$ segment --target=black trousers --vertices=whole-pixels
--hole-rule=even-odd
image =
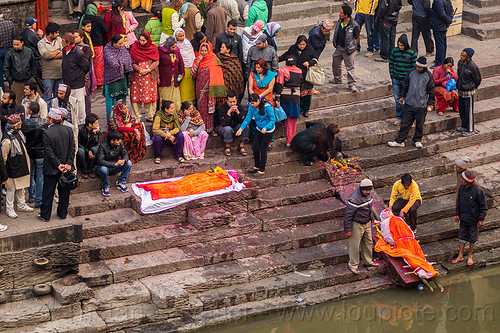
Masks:
[[[474,132],[474,97],[461,97],[459,96],[458,102],[460,118],[461,118],[462,127],[466,129],[470,132]]]
[[[267,153],[269,144],[273,137],[273,132],[264,134],[263,135],[260,131],[256,130],[253,140],[252,147],[254,159],[255,167],[259,169],[259,171],[264,172],[266,167],[267,161]]]
[[[51,218],[53,198],[55,193],[56,186],[58,188],[59,200],[57,210],[57,214],[60,218],[64,219],[66,218],[69,204],[70,191],[62,189],[58,184],[61,173],[59,172],[58,174],[53,176],[45,175],[43,176],[44,180],[42,194],[42,201],[40,214],[43,219],[48,220]]]
[[[403,117],[400,128],[399,132],[395,140],[397,143],[401,143],[405,141],[411,128],[414,121],[416,122],[416,126],[415,131],[413,138],[413,142],[421,142],[423,134],[423,128],[427,111],[427,108],[415,108],[405,103],[403,110]]]
[[[426,53],[430,53],[434,52],[434,43],[431,36],[431,32],[429,26],[429,17],[424,17],[412,16],[412,27],[411,48],[418,53],[418,41],[420,33],[421,33],[424,40],[425,47],[426,49]]]
[[[421,204],[421,200],[416,200],[413,206],[404,215],[405,222],[409,225],[412,230],[415,230],[417,227],[417,222],[418,218],[417,211]],[[398,198],[394,203],[392,207],[392,212],[393,210],[394,215],[399,216],[401,210],[408,204],[408,200],[405,200],[401,198]]]

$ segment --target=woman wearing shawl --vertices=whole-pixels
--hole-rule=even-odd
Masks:
[[[445,109],[449,106],[451,106],[455,112],[459,112],[458,103],[458,95],[455,84],[455,89],[448,89],[447,85],[449,80],[453,78],[456,81],[458,81],[458,76],[453,68],[454,63],[454,59],[448,56],[441,65],[436,67],[433,71],[433,75],[435,86],[435,101],[436,111],[438,115],[443,116]]]
[[[185,160],[182,156],[184,143],[184,136],[180,130],[180,123],[177,112],[175,110],[174,102],[164,100],[161,105],[160,110],[155,113],[152,129],[154,137],[153,138],[153,146],[155,158],[155,163],[158,164],[161,162],[162,152],[163,146],[167,144],[172,145],[175,158],[181,163],[185,162]]]
[[[273,90],[275,83],[275,79],[278,73],[269,70],[269,66],[264,59],[260,59],[255,63],[255,67],[249,78],[248,84],[249,94],[255,93],[262,97],[263,97],[273,105],[274,105],[273,94]]]
[[[94,54],[93,59],[93,65],[96,78],[96,83],[98,87],[103,86],[103,51],[104,41],[103,36],[107,36],[108,29],[102,18],[98,14],[98,10],[95,4],[92,3],[87,5],[86,12],[81,19],[78,28],[83,29],[88,39],[92,41],[92,46]]]
[[[189,42],[191,43],[196,57],[199,56],[200,47],[201,45],[202,44],[207,42],[207,39],[204,33],[202,32],[196,32],[193,37],[193,39]]]
[[[246,27],[243,29],[242,36],[243,61],[245,63],[246,63],[249,50],[251,46],[256,45],[255,41],[263,34],[262,30],[264,27],[264,21],[258,20],[250,27]]]
[[[203,119],[208,132],[212,132],[214,125],[214,114],[216,106],[216,99],[226,97],[227,95],[222,69],[220,61],[215,54],[210,43],[205,43],[200,46],[200,54],[196,59],[191,71],[191,75],[195,77],[196,85],[196,93],[198,109]]]
[[[177,47],[177,43],[173,37],[169,37],[165,43],[165,45],[159,48],[159,67],[160,81],[159,94],[161,100],[168,100],[174,102],[176,110],[179,110],[181,105],[181,95],[179,86],[185,72],[184,63],[180,51]]]
[[[278,50],[278,46],[276,38],[281,30],[282,28],[280,24],[276,22],[269,22],[266,27],[266,31],[264,32],[267,36],[267,45],[273,47],[276,51]]]
[[[297,67],[302,70],[302,75],[301,94],[300,105],[301,113],[306,117],[308,117],[308,113],[311,105],[312,95],[317,93],[314,89],[313,85],[305,80],[308,68],[316,64],[317,62],[315,50],[308,43],[307,37],[304,35],[300,35],[297,39],[296,43],[289,48],[288,51],[279,57],[279,62],[286,61],[291,55],[297,59]]]
[[[195,89],[193,77],[191,75],[190,70],[193,65],[195,57],[194,50],[191,43],[185,38],[185,31],[181,28],[179,28],[174,31],[174,37],[181,55],[184,65],[184,76],[180,82],[180,86],[181,101],[183,102],[187,101],[194,102],[195,98]]]
[[[156,47],[160,47],[160,40],[162,32],[161,12],[161,8],[155,8],[152,12],[153,16],[149,19],[145,26],[144,30],[150,33],[150,35],[152,42]]]
[[[116,35],[112,37],[111,42],[106,45],[104,49],[104,80],[103,78],[104,87],[103,94],[106,100],[106,109],[107,121],[111,113],[112,106],[115,105],[118,100],[122,100],[126,101],[126,97],[128,94],[128,90],[126,74],[133,71],[132,63],[130,55],[124,44],[124,37],[121,35]]]
[[[197,159],[203,159],[207,140],[209,136],[205,129],[205,125],[200,114],[191,102],[183,102],[179,114],[179,119],[181,124],[180,129],[184,137],[183,155],[186,160]]]
[[[170,5],[162,9],[161,13],[162,19],[161,18],[162,26],[162,32],[160,42],[160,46],[164,43],[168,37],[173,37],[175,30],[182,27],[185,23],[185,19],[186,15],[182,15],[180,18],[179,11],[183,4],[183,0],[172,0]]]
[[[95,55],[92,40],[90,39],[90,35],[86,34],[84,30],[80,29],[76,29],[74,33],[75,39],[75,45],[79,47],[84,53],[85,59],[86,57],[90,64],[90,70],[85,76],[86,80],[85,87],[85,109],[87,114],[91,112],[91,103],[90,96],[97,91],[96,79],[93,64],[93,59]]]
[[[228,48],[226,44],[222,42],[220,50],[220,53],[217,55],[221,62],[225,84],[227,91],[234,91],[238,97],[238,100],[240,100],[244,92],[245,83],[241,63],[239,59],[236,55],[232,53],[230,48]]]
[[[286,142],[287,146],[290,146],[292,140],[296,133],[297,122],[300,115],[300,88],[302,80],[302,72],[296,65],[296,58],[292,56],[286,60],[286,66],[282,68],[278,71],[278,76],[276,82],[276,98],[279,99],[281,106],[287,115],[287,119],[285,121],[286,135]]]
[[[145,30],[131,47],[130,54],[134,71],[131,76],[130,97],[132,105],[132,110],[136,119],[140,121],[142,117],[141,112],[143,102],[146,113],[146,120],[152,122],[154,114],[156,110],[156,102],[158,99],[158,90],[157,86],[158,76],[159,55],[158,48],[153,44],[149,33]]]
[[[121,133],[125,148],[131,162],[135,163],[139,161],[144,157],[146,150],[146,146],[144,130],[141,122],[136,120],[129,110],[125,101],[120,99],[112,108],[112,113],[109,120],[108,127],[108,132],[111,130],[115,130]]]

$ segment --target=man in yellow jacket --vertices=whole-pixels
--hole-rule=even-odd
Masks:
[[[408,172],[401,177],[401,180],[396,181],[393,186],[389,206],[395,216],[399,216],[403,218],[413,231],[416,231],[417,227],[417,210],[420,206],[422,202],[422,198],[419,189],[418,184],[414,181]]]
[[[362,28],[363,24],[365,24],[368,45],[367,50],[366,57],[372,57],[374,52],[380,51],[380,46],[379,42],[378,31],[376,28],[375,12],[378,6],[379,0],[355,0],[354,9],[356,13],[355,20],[358,25]],[[357,54],[359,53],[361,48],[358,41],[357,48]]]

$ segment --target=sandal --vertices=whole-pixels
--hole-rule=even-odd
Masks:
[[[187,161],[182,157],[179,157],[178,160],[179,163],[183,163]]]
[[[159,158],[155,158],[155,162],[154,160],[155,164],[160,164],[161,163],[161,159]]]
[[[224,151],[224,154],[227,156],[231,156],[231,149],[230,148],[226,148]]]
[[[238,149],[239,153],[243,156],[247,156],[248,154],[245,149],[244,147],[239,146]]]
[[[444,113],[442,112],[438,112],[436,113],[440,116],[444,116]]]

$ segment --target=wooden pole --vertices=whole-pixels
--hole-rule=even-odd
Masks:
[[[37,28],[41,29],[45,34],[45,29],[49,21],[49,17],[48,0],[36,0],[35,5],[35,16],[38,20]]]

